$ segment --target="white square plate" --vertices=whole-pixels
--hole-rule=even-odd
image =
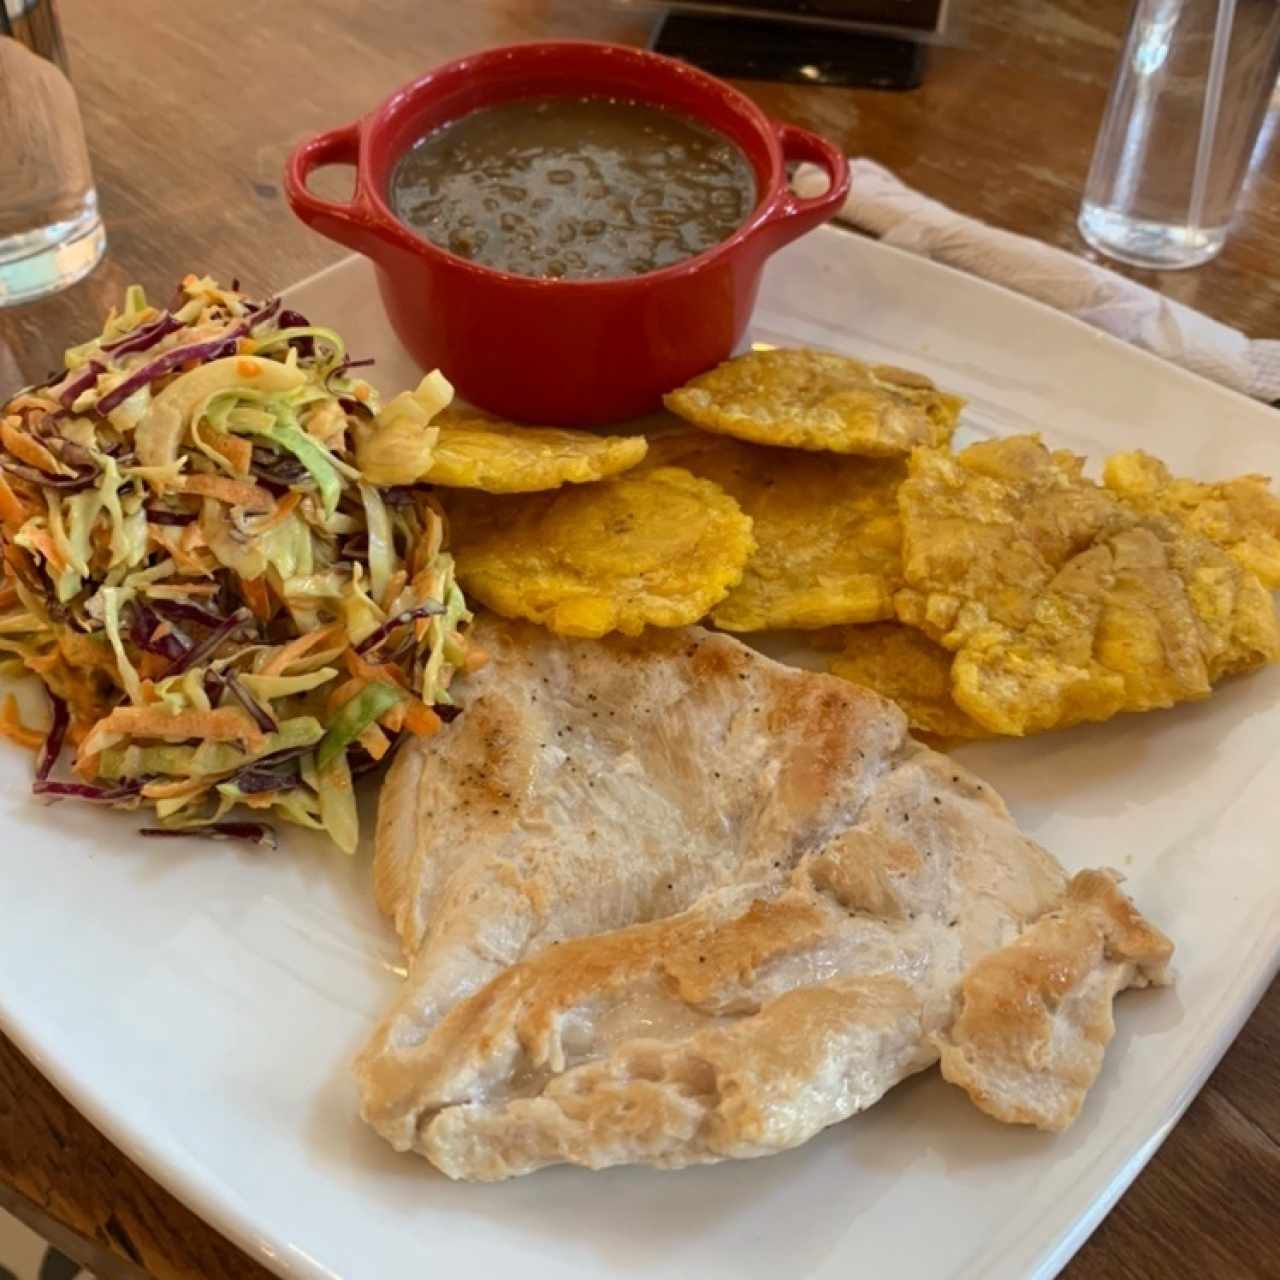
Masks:
[[[1079,1122],[1058,1138],[997,1125],[931,1073],[902,1085],[868,1113],[781,1157],[673,1172],[555,1170],[496,1186],[452,1185],[415,1157],[397,1156],[358,1121],[348,1063],[396,985],[397,944],[372,907],[366,854],[351,861],[291,833],[275,856],[199,844],[139,842],[136,816],[37,805],[28,797],[30,759],[0,750],[0,1022],[68,1098],[151,1173],[265,1264],[286,1276],[376,1280],[422,1275],[564,1280],[599,1276],[741,1278],[886,1276],[902,1280],[1014,1280],[1053,1276],[1152,1154],[1265,990],[1280,955],[1280,875],[1273,842],[1280,809],[1270,768],[1280,745],[1280,667],[1227,684],[1210,702],[1048,736],[965,748],[964,759],[999,787],[1020,823],[1068,866],[1117,865],[1142,908],[1177,941],[1177,986],[1120,998],[1117,1036]],[[1135,351],[1061,315],[976,279],[827,228],[781,252],[768,268],[751,338],[813,344],[921,369],[970,399],[964,422],[969,435],[1035,430],[1096,460],[1118,448],[1146,446],[1184,474],[1280,473],[1280,418],[1270,410]],[[376,381],[389,392],[417,379],[385,323],[368,264],[353,258],[289,291],[289,305],[341,328],[355,354],[377,356]]]

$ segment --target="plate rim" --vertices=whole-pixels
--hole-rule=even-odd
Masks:
[[[233,1185],[190,1153],[176,1137],[164,1129],[131,1124],[127,1116],[113,1110],[108,1091],[98,1088],[92,1069],[81,1070],[56,1052],[56,1019],[25,1012],[6,984],[0,985],[0,1027],[29,1061],[72,1107],[147,1174],[204,1222],[241,1248],[264,1268],[290,1280],[345,1280],[295,1242],[254,1217],[253,1209],[237,1196]],[[1253,974],[1250,981],[1232,984],[1228,1018],[1220,1024],[1211,1048],[1176,1092],[1161,1123],[1138,1147],[1104,1192],[1092,1200],[1083,1213],[1049,1213],[1055,1226],[1036,1242],[1032,1223],[1015,1238],[998,1274],[985,1265],[980,1274],[966,1264],[956,1277],[1024,1276],[1049,1280],[1069,1261],[1162,1145],[1241,1031],[1280,968],[1280,902],[1252,946],[1241,956],[1240,969]],[[1002,299],[1001,305],[1030,306],[1054,323],[1064,323],[1128,359],[1139,358],[1165,376],[1205,388],[1265,414],[1264,403],[1139,348],[1025,294],[951,266],[863,236],[845,226],[827,224],[810,233],[815,241],[837,237],[845,243],[835,251],[884,256],[914,271],[941,271]],[[361,254],[348,254],[277,291],[283,297],[368,262]],[[1113,1144],[1140,1123],[1137,1116],[1113,1138]],[[1256,968],[1249,961],[1260,950],[1268,954]]]

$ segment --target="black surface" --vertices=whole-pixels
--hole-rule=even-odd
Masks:
[[[927,47],[908,40],[811,25],[764,19],[667,13],[656,28],[650,44],[655,51],[685,60],[718,76],[844,87],[867,87],[898,90],[916,88],[923,80]]]

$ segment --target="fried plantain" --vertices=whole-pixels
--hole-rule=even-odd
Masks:
[[[822,457],[792,450],[772,449],[688,429],[651,440],[649,461],[681,466],[722,486],[752,519],[756,547],[741,581],[713,611],[711,620],[722,629],[738,632],[785,628],[810,629],[845,623],[873,621],[893,616],[893,592],[901,583],[900,528],[895,491],[906,473],[903,462],[842,457]]]
[[[1269,589],[1280,589],[1280,498],[1271,492],[1269,477],[1249,474],[1211,484],[1174,477],[1164,463],[1141,450],[1112,456],[1104,467],[1105,486],[1139,511],[1160,513],[1176,519],[1230,553]]]
[[[843,649],[829,660],[828,669],[835,675],[872,690],[893,701],[903,710],[913,731],[945,739],[983,739],[993,734],[956,705],[951,690],[952,653],[920,631],[892,621],[843,628]]]
[[[549,492],[496,498],[459,492],[441,495],[450,518],[458,576],[468,595],[507,617],[526,617],[562,634],[593,638],[615,631],[637,636],[645,625],[680,626],[700,619],[739,581],[754,546],[750,520],[731,497],[713,483],[673,466]]]
[[[703,429],[766,445],[877,457],[902,457],[917,445],[942,446],[950,440],[963,400],[938,390],[926,376],[888,366],[871,366],[850,357],[808,349],[753,350],[723,364],[663,397],[668,409]]]
[[[531,492],[597,481],[628,470],[644,458],[647,446],[642,436],[604,436],[585,431],[521,425],[490,418],[475,411],[449,407],[433,421],[440,428],[429,468],[421,478],[434,485],[475,489],[497,494]]]
[[[1019,735],[1207,697],[1215,681],[1280,658],[1280,632],[1272,600],[1258,579],[1213,543],[1163,515],[1140,513],[1082,475],[1082,460],[1068,453],[1050,453],[1034,435],[980,443],[956,455],[933,449],[916,450],[899,494],[906,586],[894,597],[899,619],[921,629],[955,653],[951,684],[957,705],[993,732]]]

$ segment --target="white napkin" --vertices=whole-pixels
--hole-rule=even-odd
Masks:
[[[1251,340],[1239,331],[1100,266],[1031,238],[1005,231],[960,214],[902,184],[892,173],[873,161],[859,158],[851,160],[852,185],[841,219],[880,238],[882,242],[970,272],[1069,313],[1120,338],[1233,389],[1267,401],[1280,399],[1280,341]],[[800,194],[817,194],[825,187],[826,177],[813,166],[801,166],[793,183]]]

